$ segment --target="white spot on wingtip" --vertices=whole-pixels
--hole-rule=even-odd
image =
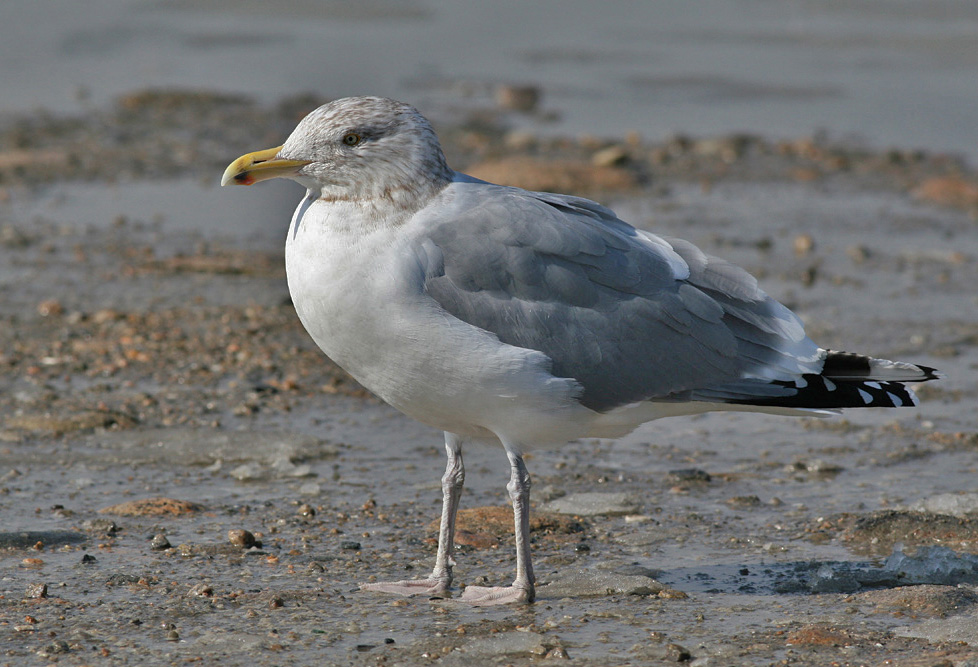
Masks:
[[[861,389],[857,389],[858,392],[863,400],[865,404],[869,405],[873,403],[873,399],[872,395],[866,392]]]
[[[837,389],[837,385],[829,379],[825,377],[822,377],[823,382],[827,391],[834,391]]]

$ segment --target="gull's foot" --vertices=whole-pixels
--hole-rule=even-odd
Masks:
[[[360,590],[388,593],[406,596],[424,595],[431,597],[440,597],[444,598],[451,597],[447,582],[441,579],[429,578],[428,579],[406,580],[395,582],[360,583]]]
[[[533,588],[523,587],[514,585],[505,587],[498,586],[494,587],[468,586],[464,590],[458,601],[478,606],[484,606],[533,602],[535,596]]]

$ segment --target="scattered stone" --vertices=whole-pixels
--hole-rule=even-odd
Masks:
[[[71,652],[71,646],[66,640],[57,640],[52,643],[38,650],[37,655],[41,657],[49,658],[53,661],[57,661],[57,658],[52,656],[55,656]]]
[[[627,493],[615,492],[585,492],[571,494],[551,501],[542,507],[541,511],[580,516],[618,516],[636,513],[636,504]]]
[[[232,529],[228,531],[227,536],[229,543],[235,546],[243,548],[250,548],[256,545],[256,539],[253,533],[247,530],[241,529]]]
[[[743,509],[759,507],[763,504],[759,497],[755,495],[747,495],[745,496],[737,496],[726,499],[724,502],[729,506],[736,509]]]
[[[806,461],[802,460],[796,461],[787,467],[787,472],[804,472],[815,476],[832,477],[841,473],[844,469],[842,466],[819,459],[815,459]]]
[[[601,167],[613,167],[623,165],[628,159],[628,153],[626,149],[619,145],[613,145],[599,150],[592,155],[591,162],[594,166]]]
[[[171,544],[165,535],[161,534],[157,534],[152,539],[150,543],[150,547],[152,550],[159,551],[165,550],[171,548]]]
[[[684,600],[689,598],[688,594],[683,591],[675,589],[665,588],[656,594],[657,598],[669,600]]]
[[[688,469],[681,469],[670,471],[667,476],[667,480],[672,483],[709,483],[712,479],[708,472],[695,468]]]
[[[48,589],[46,583],[31,583],[26,589],[24,597],[28,599],[42,599],[48,597]]]
[[[126,586],[139,583],[140,579],[139,576],[127,573],[112,573],[106,580],[106,586]]]
[[[106,536],[113,536],[121,529],[113,520],[105,518],[96,518],[94,519],[86,520],[82,522],[82,528],[89,532],[95,533]]]
[[[213,587],[207,584],[200,583],[193,586],[190,589],[187,593],[187,597],[213,597],[214,591]]]
[[[58,316],[64,314],[64,309],[60,302],[53,299],[48,299],[40,302],[37,307],[37,313],[43,317]]]
[[[666,657],[665,655],[666,660],[673,662],[685,662],[691,660],[692,656],[690,652],[686,648],[681,645],[672,643],[665,645]]]
[[[644,661],[654,661],[654,664],[688,662],[692,660],[692,654],[684,647],[675,643],[661,644],[661,640],[657,641],[653,640],[650,642],[636,645],[631,648],[630,653]]]
[[[356,541],[342,541],[340,544],[340,548],[346,550],[361,550],[361,544]]]
[[[316,511],[310,504],[304,503],[299,505],[297,509],[297,513],[301,516],[308,517],[313,517],[316,515]]]

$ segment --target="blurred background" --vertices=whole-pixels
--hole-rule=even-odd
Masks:
[[[464,641],[471,657],[481,640],[559,632],[576,659],[662,665],[665,636],[713,664],[780,663],[806,635],[829,664],[978,664],[974,594],[959,588],[917,604],[862,596],[854,574],[898,544],[973,549],[978,542],[978,427],[978,169],[978,0],[329,0],[0,0],[0,559],[0,618],[36,617],[0,628],[7,663],[73,651],[130,664],[321,664],[327,648],[350,664],[425,664]],[[610,596],[537,605],[539,615],[510,622],[511,609],[486,614],[420,603],[404,611],[377,597],[349,596],[357,581],[391,577],[395,567],[429,568],[432,547],[421,526],[437,516],[444,456],[439,434],[381,405],[320,354],[297,320],[286,285],[282,243],[302,187],[281,179],[250,188],[217,188],[223,169],[242,153],[280,144],[304,114],[328,99],[357,94],[387,95],[414,104],[433,121],[452,165],[482,178],[592,197],[658,234],[681,237],[752,272],[770,294],[796,310],[819,345],[937,366],[949,376],[922,389],[919,410],[857,411],[823,422],[725,414],[661,421],[615,443],[583,441],[533,454],[534,502],[598,490],[637,499],[635,519],[604,515],[579,535],[534,544],[541,579],[572,570],[654,575],[681,597]],[[465,508],[504,507],[507,466],[496,447],[468,449]],[[511,550],[479,537],[460,560],[461,581],[509,582]],[[207,508],[181,517],[118,515],[118,502],[158,496]],[[279,566],[213,550],[239,529],[254,530]],[[956,563],[941,552],[933,558],[945,584]],[[898,634],[949,642],[937,649]],[[85,564],[73,544],[97,554]]]
[[[400,98],[435,116],[458,105],[477,105],[497,94],[500,85],[531,86],[540,98],[518,122],[538,132],[571,135],[619,136],[633,130],[654,141],[678,132],[703,136],[744,130],[772,137],[794,137],[818,131],[876,148],[926,149],[978,156],[978,4],[972,0],[704,0],[614,1],[564,0],[457,2],[450,0],[231,0],[5,0],[0,8],[0,113],[41,109],[71,114],[147,86],[245,93],[265,102],[307,91],[330,98],[360,93]]]

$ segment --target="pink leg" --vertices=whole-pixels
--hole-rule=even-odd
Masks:
[[[443,503],[435,567],[429,578],[423,579],[361,584],[361,590],[391,593],[408,596],[414,595],[447,596],[453,577],[452,572],[455,562],[452,556],[457,512],[464,482],[464,467],[462,457],[462,440],[459,436],[446,432],[447,467],[442,479]]]
[[[517,565],[516,577],[512,585],[507,587],[485,587],[467,586],[459,600],[476,605],[497,605],[501,604],[533,602],[535,595],[534,585],[535,581],[530,555],[529,532],[529,508],[530,478],[521,455],[507,447],[507,452],[511,465],[511,479],[507,486],[514,510]]]

